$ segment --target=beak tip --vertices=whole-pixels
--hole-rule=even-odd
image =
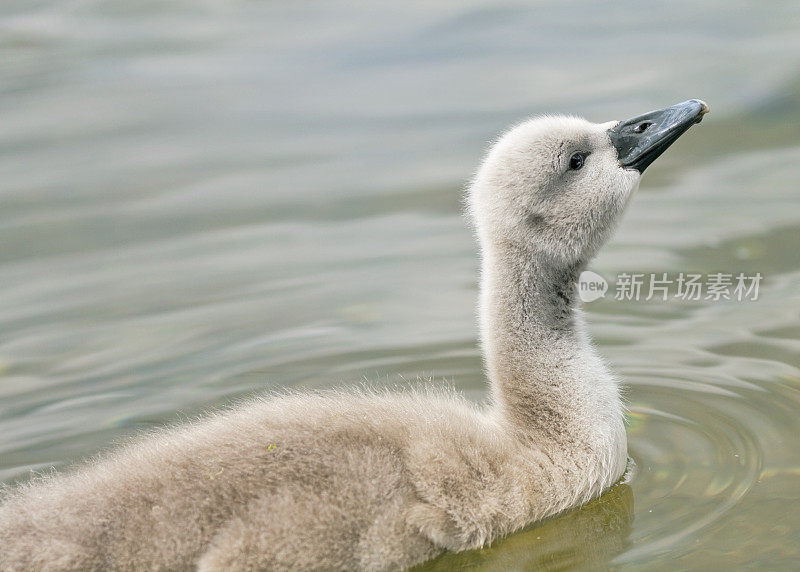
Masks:
[[[698,99],[694,99],[692,100],[700,105],[700,114],[701,116],[709,112],[710,108],[706,102],[702,100]]]

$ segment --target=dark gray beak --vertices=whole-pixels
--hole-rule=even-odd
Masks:
[[[638,170],[640,174],[674,142],[694,124],[700,122],[704,114],[709,112],[709,106],[701,100],[692,99],[664,109],[653,111],[619,123],[607,131],[612,143],[617,151],[621,166]]]

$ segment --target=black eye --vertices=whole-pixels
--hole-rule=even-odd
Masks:
[[[578,170],[582,168],[584,164],[587,154],[585,153],[576,153],[571,156],[569,164],[569,168],[572,170]]]

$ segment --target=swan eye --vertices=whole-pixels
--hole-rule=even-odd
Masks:
[[[585,153],[575,153],[570,157],[569,168],[572,170],[578,170],[582,168],[584,164],[587,154]]]

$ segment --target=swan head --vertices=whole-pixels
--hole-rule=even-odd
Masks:
[[[528,120],[508,130],[492,147],[470,186],[467,203],[481,242],[485,245],[512,245],[539,257],[567,266],[582,265],[590,259],[608,238],[637,188],[642,172],[682,134],[708,111],[708,106],[700,100],[690,100],[677,105],[638,116],[626,121],[596,124],[577,117],[545,116]]]

